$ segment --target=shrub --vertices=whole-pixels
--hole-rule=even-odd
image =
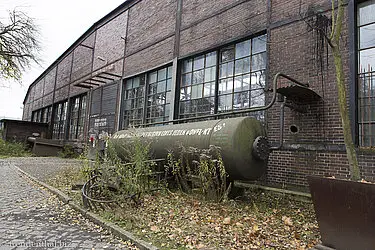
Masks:
[[[20,157],[31,156],[31,154],[27,149],[25,144],[13,142],[7,142],[0,138],[0,156],[1,158],[12,157]]]

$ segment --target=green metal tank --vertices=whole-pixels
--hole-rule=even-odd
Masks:
[[[234,118],[179,124],[125,130],[116,132],[110,139],[113,144],[118,155],[122,154],[123,147],[120,145],[130,144],[134,142],[134,138],[138,137],[143,141],[150,143],[151,151],[155,158],[166,158],[169,150],[176,149],[181,144],[187,147],[193,147],[201,149],[207,149],[211,144],[221,148],[221,153],[226,170],[232,180],[256,180],[265,173],[269,152],[269,148],[264,129],[262,125],[258,120],[248,117]]]

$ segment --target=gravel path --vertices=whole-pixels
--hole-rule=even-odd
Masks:
[[[52,177],[56,175],[56,173],[61,172],[63,169],[71,167],[76,168],[80,168],[81,164],[81,161],[76,159],[66,159],[54,157],[21,157],[17,158],[9,158],[5,161],[15,165],[24,171],[28,173],[39,180],[45,182]]]
[[[66,205],[61,202],[54,196],[40,187],[21,177],[14,165],[35,176],[42,180],[46,179],[56,171],[60,170],[66,166],[74,165],[75,160],[68,160],[53,158],[16,158],[15,159],[0,160],[0,250],[19,249],[131,249],[135,248],[128,243],[118,240],[114,238],[100,227],[92,223]]]

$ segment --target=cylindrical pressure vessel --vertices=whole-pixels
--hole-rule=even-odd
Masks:
[[[194,147],[200,149],[208,149],[211,144],[221,148],[221,154],[224,164],[226,170],[231,180],[256,180],[265,172],[269,151],[268,143],[265,137],[265,131],[262,125],[258,120],[248,117],[239,117],[226,119],[169,125],[132,129],[119,131],[113,135],[110,139],[119,155],[123,154],[123,145],[131,145],[137,136],[142,141],[149,143],[151,152],[155,158],[165,158],[170,150],[175,153],[177,148],[181,144],[185,147]]]

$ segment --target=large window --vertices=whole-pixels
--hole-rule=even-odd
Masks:
[[[155,122],[168,121],[169,119],[171,95],[172,71],[172,67],[168,67],[149,73],[147,77],[148,81],[147,102],[147,106],[146,123],[151,123]]]
[[[82,95],[82,96],[73,97],[71,100],[70,108],[69,139],[83,139],[84,126],[85,122],[86,106],[86,95]]]
[[[53,125],[53,139],[64,139],[66,125],[67,111],[67,101],[66,101],[56,104],[55,105],[55,113]]]
[[[183,61],[182,68],[180,91],[179,117],[183,118],[208,114],[213,114],[215,105],[216,76],[217,64],[217,52],[212,52]]]
[[[358,35],[358,110],[359,144],[361,146],[375,146],[375,14],[375,0],[367,1],[358,5],[357,25]]]
[[[49,123],[51,120],[52,105],[47,107],[43,108],[32,112],[32,121],[35,122]]]
[[[124,128],[131,127],[135,127],[143,123],[144,110],[144,106],[145,80],[145,76],[144,75],[136,77],[126,80],[125,84],[124,103],[124,121],[123,126]]]
[[[42,122],[47,123],[51,122],[52,108],[52,106],[49,106],[43,109]]]
[[[156,122],[167,121],[169,120],[169,115],[171,107],[171,93],[172,71],[172,67],[164,67],[164,68],[143,74],[126,80],[124,84],[123,115],[123,121],[122,128],[135,127],[144,124],[148,124]]]
[[[209,114],[230,112],[236,110],[265,106],[265,95],[264,91],[265,85],[266,53],[266,35],[262,35],[254,38],[225,47],[213,52],[191,58],[183,61],[182,66],[180,86],[179,118],[199,116]],[[258,112],[254,114],[259,119],[263,119],[263,113]]]

